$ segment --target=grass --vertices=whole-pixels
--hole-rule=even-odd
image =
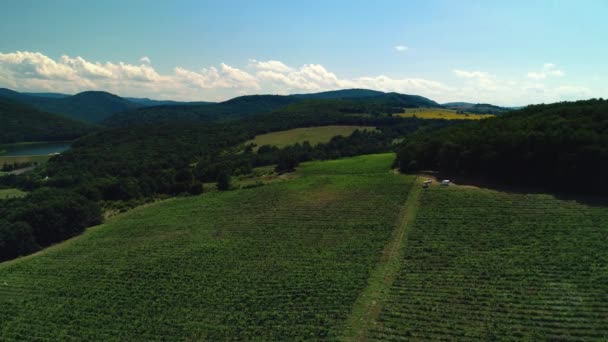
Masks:
[[[360,294],[368,285],[368,278],[374,270],[394,232],[413,177],[398,175],[388,171],[395,155],[385,154],[344,159],[339,161],[303,163],[294,179],[249,189],[210,193],[195,197],[171,199],[116,216],[103,225],[90,229],[83,235],[34,255],[0,264],[0,340],[275,340],[332,339],[342,335],[342,328]]]
[[[433,186],[423,192],[413,228],[409,232],[403,254],[400,272],[392,286],[377,325],[369,335],[375,340],[490,340],[501,339],[524,340],[596,341],[608,339],[608,253],[606,247],[608,232],[608,211],[606,207],[585,205],[574,201],[561,200],[549,195],[511,194],[460,186],[445,188]]]
[[[415,108],[409,109],[404,110],[406,111],[398,116],[405,117],[411,117],[415,116],[422,119],[434,119],[457,120],[477,120],[489,118],[494,117],[494,115],[488,114],[459,114],[456,110],[436,108]]]
[[[0,189],[0,199],[17,198],[23,197],[27,195],[27,193],[22,191],[18,189]]]
[[[322,126],[316,127],[298,128],[284,131],[274,132],[256,136],[253,140],[246,142],[249,143],[255,143],[257,147],[265,145],[273,145],[279,147],[300,143],[307,141],[312,145],[328,142],[335,136],[349,136],[356,130],[375,130],[375,128],[367,126],[331,125],[333,126]]]
[[[31,162],[44,163],[53,156],[46,155],[42,155],[40,156],[0,156],[0,166],[5,164],[22,163]]]

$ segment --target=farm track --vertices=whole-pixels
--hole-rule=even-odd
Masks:
[[[420,183],[416,177],[412,182],[411,190],[400,212],[398,221],[391,239],[385,247],[382,257],[371,274],[367,286],[360,295],[346,324],[345,333],[342,339],[346,341],[366,341],[369,330],[377,324],[377,319],[387,298],[386,297],[391,286],[400,269],[400,264],[401,252],[406,239],[407,232],[414,221],[418,205],[418,201],[421,190]]]

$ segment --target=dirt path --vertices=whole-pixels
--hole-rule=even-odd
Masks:
[[[347,320],[345,331],[341,340],[350,341],[365,341],[369,330],[373,328],[377,323],[376,321],[380,313],[394,279],[399,270],[402,247],[405,242],[407,233],[413,223],[417,211],[419,196],[422,190],[422,179],[417,177],[414,182],[405,203],[400,212],[397,224],[391,239],[384,248],[383,256],[372,272],[370,276],[368,285],[360,295],[354,306],[350,316]]]

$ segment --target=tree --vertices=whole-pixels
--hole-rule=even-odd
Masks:
[[[294,154],[287,151],[282,151],[279,155],[277,166],[275,168],[275,172],[282,173],[287,172],[291,172],[295,171],[295,167],[299,164],[298,160]]]
[[[40,248],[34,238],[31,227],[26,222],[20,222],[10,223],[5,220],[0,220],[0,261],[11,259],[16,257],[34,252]]]
[[[217,189],[221,191],[225,191],[230,189],[231,185],[231,178],[230,173],[224,170],[223,170],[219,172],[217,180]]]

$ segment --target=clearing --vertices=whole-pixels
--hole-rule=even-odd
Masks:
[[[18,189],[0,189],[0,201],[1,199],[18,198],[23,197],[27,195],[27,193]]]
[[[326,126],[299,128],[283,131],[273,132],[256,136],[253,140],[247,142],[247,144],[254,143],[257,145],[256,149],[264,145],[271,145],[279,147],[283,147],[297,143],[301,143],[307,141],[312,145],[328,142],[335,136],[349,136],[356,130],[362,130],[375,131],[375,127],[365,126],[335,125]]]
[[[416,117],[422,119],[434,119],[457,120],[477,120],[490,118],[495,116],[490,114],[461,114],[456,111],[451,109],[433,108],[407,108],[404,113],[397,115],[403,117]]]

